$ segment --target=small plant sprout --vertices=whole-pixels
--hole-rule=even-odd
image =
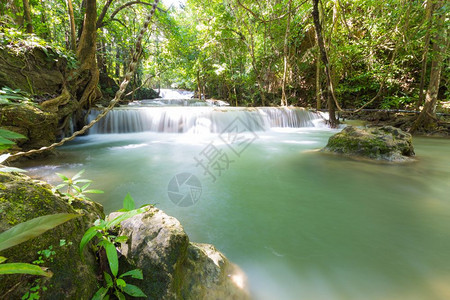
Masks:
[[[92,180],[86,179],[82,179],[81,176],[86,170],[82,170],[75,175],[71,178],[59,173],[55,173],[64,181],[55,187],[54,191],[58,190],[64,195],[68,197],[71,203],[74,200],[78,199],[87,200],[91,200],[84,194],[100,194],[104,192],[96,189],[88,189],[92,182]],[[66,192],[62,192],[61,190],[67,188]],[[79,184],[83,184],[82,186]]]

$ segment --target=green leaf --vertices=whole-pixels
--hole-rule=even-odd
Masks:
[[[114,244],[108,241],[107,240],[104,246],[108,260],[108,261],[112,274],[116,277],[118,273],[118,259],[117,252],[116,248]]]
[[[8,259],[2,256],[0,256],[0,264],[6,261]]]
[[[87,190],[83,192],[86,193],[99,194],[103,194],[104,192],[105,191],[94,189],[90,189],[92,190]]]
[[[7,263],[3,264],[0,264],[0,274],[26,274],[42,276],[48,277],[52,277],[53,273],[44,271],[41,267],[32,264],[22,263]]]
[[[82,193],[82,189],[79,187],[75,185],[74,185],[71,187],[79,193]]]
[[[80,256],[82,256],[83,250],[86,245],[93,237],[97,235],[98,231],[97,230],[101,229],[101,228],[97,226],[93,226],[86,231],[81,240],[79,248],[80,254]]]
[[[69,181],[69,178],[62,174],[58,173],[55,174],[61,178],[61,179],[65,181]]]
[[[91,300],[100,300],[105,299],[105,297],[109,289],[104,287],[101,287],[94,295]]]
[[[129,295],[135,297],[140,297],[145,298],[147,297],[143,291],[138,287],[134,285],[130,284],[127,284],[123,289],[124,292]]]
[[[85,171],[84,169],[82,170],[72,177],[73,182],[74,181],[79,178],[81,177],[81,176]]]
[[[0,172],[11,173],[11,172],[24,173],[28,171],[19,168],[11,167],[2,167],[1,169],[0,167]]]
[[[134,200],[128,192],[123,201],[123,208],[128,211],[134,210],[135,208],[135,204]]]
[[[91,183],[94,181],[87,179],[81,179],[73,181],[74,184],[83,183]]]
[[[125,287],[126,286],[126,282],[122,279],[117,279],[116,282],[117,286],[121,288]]]
[[[106,281],[107,285],[108,289],[109,288],[113,287],[114,284],[111,275],[106,272],[104,272],[104,277]]]
[[[0,251],[14,246],[38,236],[51,229],[74,218],[82,216],[78,214],[61,213],[50,215],[42,216],[19,224],[0,234]]]
[[[58,185],[54,188],[57,190],[58,190],[68,185],[64,183],[63,183]]]
[[[8,145],[12,145],[16,144],[14,142],[0,136],[0,144]]]
[[[122,292],[116,290],[115,293],[115,294],[119,300],[124,300],[126,299]]]
[[[120,275],[119,278],[122,278],[127,276],[131,276],[132,278],[139,279],[143,280],[143,275],[142,270],[138,269],[134,269],[134,270],[129,271]]]
[[[21,134],[15,132],[0,128],[0,136],[7,139],[22,139],[27,138]]]
[[[123,243],[127,241],[128,240],[128,236],[120,236],[116,238],[115,241],[117,243]]]
[[[147,210],[146,208],[142,208],[138,209],[126,212],[117,217],[112,220],[107,222],[106,224],[106,228],[111,229],[109,228],[113,228],[121,223],[121,222],[130,218]]]

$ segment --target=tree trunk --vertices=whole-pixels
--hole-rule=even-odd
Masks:
[[[202,91],[200,77],[200,70],[197,70],[197,79],[198,93],[198,97],[201,101],[202,97]]]
[[[424,50],[422,58],[422,67],[420,80],[419,91],[419,95],[418,100],[416,104],[416,110],[418,110],[422,104],[424,100],[425,93],[424,92],[425,83],[425,79],[427,67],[427,63],[428,55],[430,45],[430,33],[432,25],[432,21],[433,5],[431,0],[428,0],[426,6],[426,18],[427,26],[425,39],[424,46]]]
[[[24,22],[25,20],[26,32],[29,33],[33,33],[33,29],[31,16],[31,12],[30,5],[28,0],[23,0]]]
[[[86,6],[82,32],[77,51],[77,57],[80,63],[79,74],[80,72],[80,81],[78,85],[79,88],[76,95],[81,97],[79,97],[80,108],[88,108],[101,94],[97,87],[99,80],[99,73],[96,60],[96,48],[97,34],[96,23],[97,17],[96,0],[86,0]]]
[[[289,1],[288,10],[289,12],[287,22],[285,34],[284,45],[284,56],[283,54],[284,62],[283,76],[282,83],[282,93],[281,106],[287,106],[288,104],[286,93],[286,81],[287,75],[288,59],[289,55],[288,40],[290,31],[291,13],[290,14],[292,4],[292,0]]]
[[[71,38],[70,47],[75,53],[76,49],[76,31],[74,14],[72,0],[67,0],[68,12],[70,24],[70,34]]]
[[[448,39],[446,27],[444,25],[446,14],[443,13],[436,15],[436,18],[434,36],[432,40],[434,41],[432,51],[433,58],[431,68],[429,85],[425,97],[425,103],[421,112],[411,128],[409,132],[413,133],[418,130],[430,130],[435,122],[436,118],[435,108],[436,109],[442,67],[444,56],[448,47],[447,39]],[[443,7],[444,3],[444,0],[439,0],[436,4],[436,11]]]
[[[320,74],[320,51],[317,46],[316,68],[316,109],[319,110],[321,109],[321,93]]]
[[[330,72],[330,68],[322,34],[322,30],[319,17],[319,11],[318,6],[319,0],[313,0],[313,10],[312,14],[314,22],[315,32],[316,30],[316,36],[320,52],[322,61],[325,66],[325,70],[327,81],[328,89],[331,97],[328,97],[328,101],[329,119],[330,126],[334,128],[338,126],[338,121],[335,115],[335,102],[337,103],[335,96]]]

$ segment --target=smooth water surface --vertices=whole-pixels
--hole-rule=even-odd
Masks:
[[[107,212],[119,209],[126,194],[130,192],[138,204],[152,203],[180,220],[192,241],[213,244],[247,273],[252,294],[255,299],[450,299],[450,140],[414,138],[418,162],[394,165],[357,161],[313,151],[324,146],[333,130],[313,128],[291,128],[257,132],[254,141],[237,157],[217,134],[185,134],[148,132],[127,134],[89,135],[61,148],[60,155],[39,162],[40,166],[28,166],[30,173],[55,183],[58,179],[55,172],[72,175],[82,169],[86,169],[84,177],[94,180],[93,188],[104,189],[106,193],[91,198],[103,204]],[[190,172],[198,177],[202,185],[202,195],[197,203],[189,207],[179,207],[169,200],[167,193],[168,184],[172,177],[180,172]],[[216,175],[215,183],[194,160],[211,150],[211,145],[227,154],[230,161],[227,169]]]

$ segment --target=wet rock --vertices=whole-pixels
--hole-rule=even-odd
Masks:
[[[125,272],[129,269],[140,268],[145,276],[143,281],[137,280],[132,283],[142,288],[149,299],[249,299],[246,288],[245,275],[237,266],[228,261],[226,257],[211,245],[190,243],[187,235],[178,220],[167,215],[160,210],[153,207],[148,211],[122,222],[118,234],[129,236],[127,243],[123,243],[120,248],[124,261],[123,266]],[[113,213],[108,218],[113,218],[118,213]]]
[[[321,151],[353,156],[357,156],[377,160],[383,160],[395,162],[408,161],[415,155],[412,143],[412,138],[410,134],[403,131],[401,129],[390,126],[377,127],[362,129],[351,126],[348,126],[338,133],[329,138],[328,145]]]

